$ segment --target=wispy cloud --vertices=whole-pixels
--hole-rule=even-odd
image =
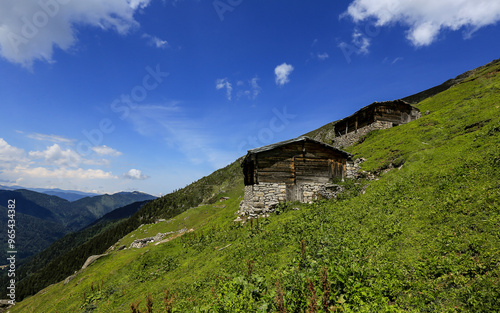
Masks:
[[[252,91],[252,98],[254,99],[259,95],[261,91],[261,87],[258,84],[259,78],[257,77],[255,77],[251,79],[249,83]]]
[[[293,66],[286,63],[282,64],[277,66],[274,71],[275,75],[275,81],[278,86],[283,86],[289,82],[290,82],[289,76],[295,68]]]
[[[237,98],[241,98],[243,96],[247,97],[248,99],[255,100],[260,94],[262,90],[258,83],[260,79],[256,76],[255,77],[251,79],[246,83],[242,81],[238,81],[237,84]]]
[[[363,54],[368,54],[371,41],[368,37],[363,34],[357,29],[355,29],[352,35],[351,43],[347,43],[343,41],[338,45],[344,52],[349,51],[349,54],[354,53],[358,55]]]
[[[118,178],[110,172],[106,172],[102,170],[98,169],[81,169],[83,168],[72,169],[64,168],[50,169],[43,167],[39,167],[29,168],[21,166],[18,166],[12,170],[12,173],[23,177],[42,178],[53,178],[62,179],[66,178],[79,179],[114,179]]]
[[[142,37],[147,39],[148,40],[148,44],[157,48],[164,49],[169,47],[168,41],[160,39],[159,37],[148,34],[147,35],[146,33],[142,35]]]
[[[329,57],[328,53],[324,52],[325,53],[319,53],[316,55],[319,60],[323,61],[329,58]]]
[[[368,47],[369,49],[370,43],[370,39],[357,30],[355,30],[352,36],[352,43],[358,47],[359,49],[359,53],[362,54],[368,54],[369,52]]]
[[[347,11],[342,16],[350,16],[356,23],[371,18],[375,18],[377,27],[399,23],[408,27],[407,38],[413,45],[417,47],[429,45],[435,41],[438,36],[443,30],[447,29],[455,31],[464,28],[464,37],[466,38],[479,29],[485,26],[496,24],[500,19],[500,1],[496,0],[441,0],[437,1],[419,0],[381,0],[377,1],[367,0],[354,0],[349,6]]]
[[[116,150],[105,145],[101,145],[103,146],[96,146],[92,147],[92,150],[100,156],[110,156],[114,157],[121,156],[122,154],[122,153]]]
[[[204,120],[193,119],[184,111],[180,107],[176,105],[170,110],[161,109],[159,106],[151,106],[145,105],[131,111],[127,119],[131,122],[135,131],[142,135],[162,137],[168,145],[176,149],[186,156],[190,162],[197,165],[207,163],[215,169],[225,165],[239,156],[234,153],[217,147],[216,136],[210,135],[210,131],[212,124]],[[227,149],[231,151],[234,149]]]
[[[393,65],[398,62],[403,60],[405,58],[401,57],[396,57],[391,63],[391,65]]]
[[[31,133],[33,134],[28,134],[27,137],[36,140],[41,141],[45,141],[57,143],[73,144],[75,140],[73,139],[69,139],[65,137],[57,135],[51,135],[36,133]]]
[[[226,96],[229,101],[233,100],[232,99],[232,85],[228,80],[227,78],[222,78],[224,79],[217,79],[216,82],[216,89],[218,90],[222,89],[226,89]]]

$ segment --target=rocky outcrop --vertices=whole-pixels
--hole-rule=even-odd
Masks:
[[[7,312],[7,310],[11,308],[12,305],[11,305],[9,301],[11,300],[0,300],[0,312]]]
[[[171,232],[167,233],[159,233],[155,236],[153,237],[149,237],[141,239],[137,239],[132,242],[129,248],[141,248],[149,244],[150,243],[159,241],[163,239],[163,237],[169,234],[173,234],[175,232]]]
[[[82,267],[82,270],[86,268],[91,264],[97,260],[98,259],[107,255],[109,254],[102,254],[100,255],[95,255],[88,257],[86,261]]]

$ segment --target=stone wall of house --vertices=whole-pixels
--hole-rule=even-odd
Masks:
[[[334,147],[339,148],[350,146],[357,142],[363,136],[374,130],[387,129],[393,127],[393,122],[377,121],[376,122],[361,128],[356,131],[351,132],[334,138],[332,144]]]
[[[272,212],[279,203],[286,200],[286,183],[261,183],[259,184],[249,185],[245,186],[245,193],[244,200],[240,204],[240,208],[238,212],[239,215],[248,215],[252,217]]]
[[[309,183],[305,183],[300,185],[301,193],[302,197],[301,202],[307,203],[311,203],[316,200],[323,199],[330,199],[335,198],[338,193],[342,191],[342,187],[338,185],[334,184],[327,184]]]
[[[351,179],[357,179],[363,176],[360,174],[361,169],[360,164],[367,160],[364,158],[359,158],[354,160],[351,159],[347,160],[346,165],[346,178]]]
[[[246,216],[253,218],[264,215],[268,213],[273,212],[277,205],[287,200],[287,186],[283,183],[262,183],[258,184],[250,185],[245,186],[245,193],[244,200],[241,201],[239,211],[236,213],[241,216]],[[298,188],[297,193],[298,201],[306,203],[311,203],[316,200],[321,199],[330,199],[336,197],[337,193],[342,192],[342,187],[334,184],[302,183],[294,187]]]

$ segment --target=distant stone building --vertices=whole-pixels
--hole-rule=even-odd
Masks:
[[[421,117],[420,110],[414,107],[408,103],[402,100],[394,100],[396,101],[375,102],[359,110],[352,115],[336,122],[335,121],[334,130],[333,146],[338,148],[350,146],[359,140],[363,136],[372,131],[378,129],[386,129],[415,120]]]
[[[249,150],[242,164],[244,174],[245,192],[244,200],[240,204],[240,214],[252,216],[269,212],[280,202],[291,201],[310,202],[321,197],[330,198],[335,191],[328,188],[337,188],[331,182],[336,179],[343,180],[346,174],[347,160],[351,158],[350,154],[326,144],[304,136],[251,150]]]

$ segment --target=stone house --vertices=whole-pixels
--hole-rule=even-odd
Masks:
[[[375,102],[359,110],[350,116],[335,122],[334,129],[335,136],[332,141],[333,146],[339,148],[349,146],[358,141],[361,137],[374,130],[379,129],[385,129],[404,124],[417,119],[421,117],[421,113],[419,109],[402,100],[394,100],[396,101]]]
[[[253,216],[271,211],[279,202],[291,201],[310,202],[321,197],[331,198],[336,185],[331,184],[334,179],[343,180],[346,174],[346,166],[351,157],[350,154],[327,144],[303,136],[297,138],[277,143],[248,151],[242,163],[244,175],[245,191],[244,199],[240,204],[239,214]]]

